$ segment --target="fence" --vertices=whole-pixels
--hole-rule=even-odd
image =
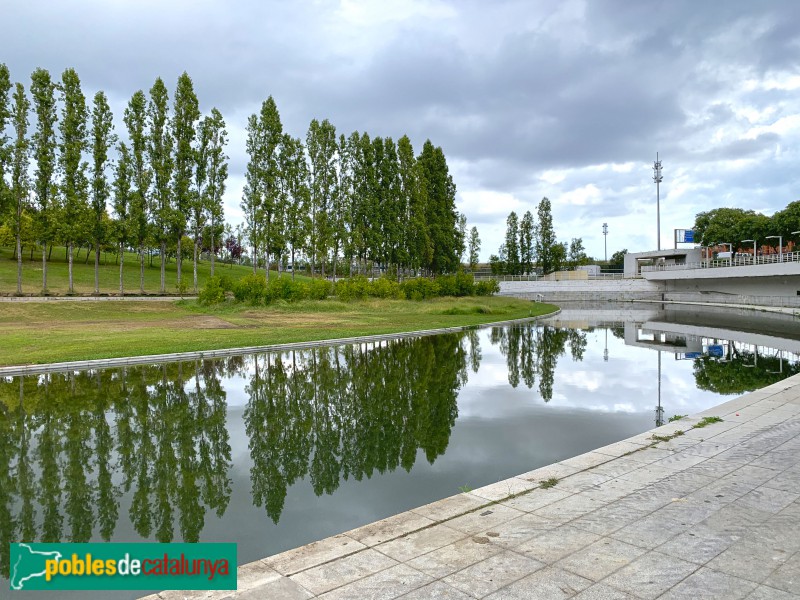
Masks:
[[[800,262],[800,252],[789,252],[791,253],[760,255],[762,256],[755,256],[748,254],[741,254],[732,258],[722,259],[706,260],[699,262],[680,264],[664,264],[641,266],[641,272],[673,271],[678,270],[733,267],[738,266],[754,266],[766,264],[774,264],[784,262]]]

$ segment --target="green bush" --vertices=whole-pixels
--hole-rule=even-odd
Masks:
[[[264,277],[258,274],[249,274],[235,283],[233,287],[234,298],[239,302],[248,302],[253,305],[261,304],[265,301],[267,293],[267,285]]]
[[[368,297],[370,289],[370,283],[365,276],[356,276],[352,278],[339,280],[336,285],[335,290],[336,295],[339,299],[344,301],[357,300],[362,300]]]
[[[405,297],[403,292],[399,283],[390,279],[382,277],[378,279],[373,280],[370,284],[368,292],[370,296],[378,298],[389,299],[401,299]]]
[[[204,287],[200,291],[198,297],[198,301],[201,305],[208,306],[224,302],[225,298],[225,291],[222,286],[222,283],[219,277],[215,276],[208,279]]]
[[[333,292],[333,284],[325,279],[312,279],[309,285],[309,292],[308,297],[313,300],[324,300]]]
[[[227,274],[223,274],[215,277],[219,279],[221,287],[224,291],[228,292],[228,291],[232,292],[234,288],[236,281]]]
[[[305,299],[309,297],[309,286],[304,283],[298,281],[294,281],[288,277],[278,277],[270,280],[266,290],[265,301],[269,303],[279,300],[284,300],[288,302],[296,302]]]
[[[455,276],[448,275],[437,277],[435,280],[438,286],[439,291],[438,296],[456,296],[458,290]]]
[[[406,298],[412,300],[422,300],[440,296],[440,289],[438,282],[425,278],[412,278],[404,282],[401,286]]]
[[[485,281],[481,281],[475,284],[475,294],[479,296],[490,296],[500,291],[500,287],[498,282],[494,279],[490,279]]]
[[[472,296],[476,294],[474,276],[461,271],[456,274],[455,278],[456,296],[462,297],[467,296]]]

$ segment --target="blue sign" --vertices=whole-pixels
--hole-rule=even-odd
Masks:
[[[684,230],[684,237],[683,242],[686,243],[694,243],[694,234],[693,230]]]
[[[708,355],[714,357],[720,357],[720,358],[724,356],[724,347],[721,345],[708,345]]]

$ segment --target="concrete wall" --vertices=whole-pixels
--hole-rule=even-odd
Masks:
[[[757,296],[788,296],[797,297],[800,290],[800,275],[794,276],[782,276],[743,278],[730,279],[726,278],[710,278],[680,279],[665,281],[667,292],[684,293],[697,292]]]
[[[583,301],[617,299],[625,300],[640,299],[660,299],[660,294],[664,288],[663,284],[656,282],[651,282],[641,279],[610,280],[536,281],[508,281],[500,282],[500,294],[532,299],[536,299],[541,294],[544,300]]]

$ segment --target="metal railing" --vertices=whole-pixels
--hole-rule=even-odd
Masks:
[[[640,271],[645,272],[673,271],[681,270],[730,267],[743,266],[755,266],[767,264],[773,264],[785,262],[800,262],[800,252],[789,252],[791,253],[759,255],[755,257],[749,254],[741,254],[732,258],[710,259],[698,262],[679,264],[662,264],[642,266]]]

